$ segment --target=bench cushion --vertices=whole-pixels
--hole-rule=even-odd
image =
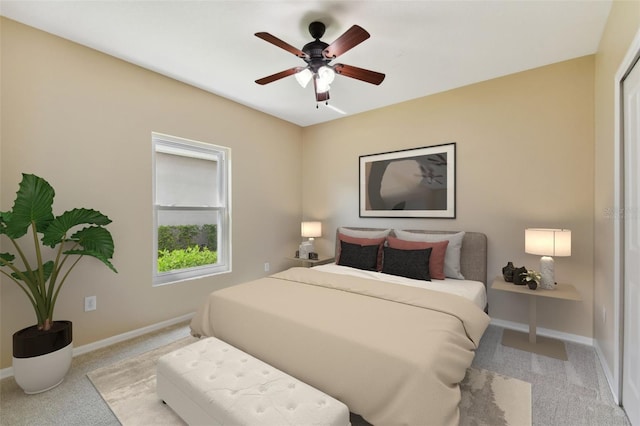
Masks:
[[[189,424],[262,425],[285,424],[346,426],[350,424],[348,407],[341,402],[271,366],[216,338],[209,337],[163,356],[159,360],[157,367],[157,390],[159,397]]]

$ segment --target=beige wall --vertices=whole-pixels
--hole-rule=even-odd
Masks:
[[[614,278],[616,263],[614,256],[614,222],[620,218],[616,213],[621,206],[615,206],[614,193],[614,183],[617,171],[614,167],[614,136],[617,123],[614,116],[614,91],[616,74],[633,39],[640,29],[640,1],[614,1],[604,34],[601,40],[595,63],[595,186],[594,207],[595,221],[594,234],[595,240],[594,267],[594,312],[596,312],[594,323],[594,337],[610,373],[615,374],[617,338],[614,332],[614,318],[620,313],[615,311]],[[603,308],[607,312],[606,319],[602,315]]]
[[[301,131],[299,127],[95,51],[2,18],[1,189],[1,210],[10,210],[22,172],[35,173],[47,179],[57,191],[53,211],[58,214],[74,206],[99,209],[114,221],[109,227],[114,237],[116,249],[113,261],[120,273],[114,274],[93,259],[84,259],[63,288],[54,318],[74,321],[74,345],[78,346],[193,312],[206,295],[214,289],[265,275],[263,262],[271,262],[272,271],[289,266],[284,257],[293,252],[299,240]],[[227,146],[232,148],[233,273],[161,287],[152,288],[151,135],[153,131]],[[11,334],[36,322],[27,300],[17,287],[4,279],[0,287],[1,307],[1,369],[11,365]],[[97,295],[96,312],[83,313],[84,296]]]
[[[535,269],[539,258],[523,253],[524,227],[542,226],[565,227],[573,229],[573,256],[556,259],[557,279],[574,283],[585,300],[579,303],[548,301],[539,304],[539,326],[597,339],[609,366],[613,368],[613,322],[593,320],[601,306],[613,313],[613,223],[606,214],[613,206],[613,76],[640,22],[640,2],[615,2],[598,54],[500,78],[304,129],[99,53],[2,18],[2,99],[0,152],[1,210],[9,209],[22,171],[44,175],[57,188],[56,213],[79,205],[100,209],[115,221],[110,227],[115,237],[117,276],[91,260],[84,261],[65,289],[55,317],[74,321],[76,346],[192,312],[205,294],[214,289],[263,275],[263,262],[270,261],[274,271],[290,265],[283,258],[293,252],[299,240],[298,223],[301,213],[307,219],[322,219],[326,236],[316,242],[321,251],[332,252],[334,228],[342,224],[443,229],[470,229],[489,235],[489,277],[495,276],[508,259]],[[234,273],[155,289],[151,287],[150,133],[154,131],[230,146],[233,158]],[[457,142],[457,219],[359,219],[358,214],[358,155]],[[29,304],[15,287],[0,285],[1,369],[10,365],[10,335],[16,330],[34,322]],[[526,323],[526,302],[516,296],[489,291],[492,317]],[[98,311],[81,312],[86,295],[98,295]]]
[[[539,270],[539,256],[524,254],[524,228],[529,227],[561,227],[573,230],[573,249],[571,258],[556,258],[556,278],[561,282],[572,282],[578,289],[584,301],[578,303],[550,300],[538,304],[538,326],[592,338],[593,296],[593,272],[594,58],[589,56],[496,79],[304,129],[303,158],[304,181],[303,211],[306,218],[321,220],[329,231],[340,225],[383,226],[399,228],[421,228],[480,231],[487,234],[489,248],[488,269],[490,278],[496,276],[508,261]],[[358,217],[358,164],[360,155],[457,142],[457,219],[375,219]],[[527,324],[527,306],[525,298],[489,290],[490,315],[495,318]],[[330,231],[315,244],[329,253],[333,245],[333,235]]]

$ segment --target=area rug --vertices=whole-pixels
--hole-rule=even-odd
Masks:
[[[461,384],[460,421],[460,426],[508,426],[531,425],[532,417],[531,384],[517,379],[498,374],[489,370],[470,368]]]
[[[123,426],[166,425],[181,425],[185,424],[172,410],[158,399],[156,392],[156,364],[159,357],[195,341],[194,337],[186,337],[170,344],[139,355],[93,371],[86,374],[119,421]],[[482,369],[469,368],[461,385],[462,395],[460,406],[461,415],[460,426],[498,426],[505,425],[524,426],[531,425],[531,384]],[[357,415],[352,419],[353,425],[366,424]]]

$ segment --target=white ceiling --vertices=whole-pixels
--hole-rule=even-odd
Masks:
[[[322,104],[317,109],[312,86],[302,89],[292,76],[264,86],[254,83],[256,79],[305,63],[293,55],[254,36],[256,32],[265,31],[298,48],[312,40],[307,28],[310,21],[319,20],[328,26],[322,41],[330,43],[355,23],[371,33],[371,38],[339,57],[338,62],[385,73],[386,78],[380,87],[338,75],[332,85],[330,105],[350,115],[548,64],[595,53],[611,6],[611,0],[443,1],[213,1],[142,1],[19,1],[1,0],[0,13],[4,16],[98,50],[296,124],[306,126],[343,117],[341,113]]]

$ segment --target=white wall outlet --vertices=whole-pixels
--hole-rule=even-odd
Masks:
[[[97,310],[97,301],[96,296],[87,296],[89,297],[85,297],[84,306],[84,310],[85,312]]]
[[[270,266],[269,262],[265,262],[264,265],[264,270],[265,272],[269,272],[270,270]]]
[[[602,323],[605,324],[606,322],[606,308],[603,304],[602,306]]]

